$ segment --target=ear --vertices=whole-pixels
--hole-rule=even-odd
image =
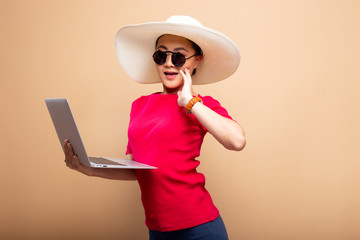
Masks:
[[[202,55],[199,55],[195,56],[195,64],[194,69],[197,68],[202,59],[203,56]]]

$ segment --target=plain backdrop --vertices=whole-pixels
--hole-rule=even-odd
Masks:
[[[126,239],[148,239],[138,183],[91,178],[70,170],[65,166],[63,154],[43,98],[68,97],[85,144],[90,154],[118,157],[124,157],[127,141],[127,129],[131,104],[137,97],[161,90],[161,85],[140,85],[128,77],[117,62],[114,46],[114,36],[118,28],[124,25],[153,21],[162,21],[175,14],[191,15],[206,26],[221,31],[234,40],[239,47],[242,59],[238,71],[228,79],[211,85],[195,86],[198,93],[215,97],[246,130],[247,146],[242,152],[232,152],[225,149],[209,134],[205,139],[201,154],[199,171],[206,175],[206,185],[227,226],[230,239],[259,240],[360,240],[360,152],[359,148],[360,122],[359,90],[360,70],[360,1],[342,0],[224,0],[215,2],[200,0],[165,1],[85,0],[0,0],[0,148],[1,152],[0,179],[0,239]]]

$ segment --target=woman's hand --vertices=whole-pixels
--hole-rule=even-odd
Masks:
[[[183,77],[184,83],[182,90],[178,92],[178,102],[179,106],[184,107],[188,104],[188,103],[193,97],[192,84],[192,80],[191,75],[188,69],[186,67],[185,72],[185,73],[181,70],[180,69],[180,73]]]
[[[239,151],[245,147],[246,143],[244,132],[241,126],[236,122],[232,120],[226,118],[213,111],[213,110],[202,104],[196,104],[192,107],[191,112],[214,137],[226,148],[230,150],[234,150]],[[181,69],[180,72],[182,75],[184,80],[184,84],[182,90],[178,92],[178,102],[179,106],[185,107],[188,103],[193,97],[192,84],[192,80],[191,75],[188,69],[185,69],[185,74]]]
[[[75,170],[84,174],[88,176],[93,176],[100,177],[108,179],[123,180],[136,180],[135,170],[131,169],[119,169],[113,168],[115,169],[107,168],[94,168],[86,166],[80,163],[79,159],[78,158],[74,152],[72,146],[67,138],[64,142],[65,156],[65,162],[67,166],[71,169]],[[132,160],[133,158],[132,154],[127,154],[126,159]]]
[[[65,158],[65,162],[67,166],[71,169],[78,171],[86,175],[91,176],[92,174],[92,168],[81,164],[78,158],[74,152],[73,148],[68,139],[67,138],[64,142]]]

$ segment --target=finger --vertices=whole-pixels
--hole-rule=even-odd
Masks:
[[[67,156],[71,157],[73,154],[73,150],[72,145],[69,141],[68,139],[66,142],[66,148],[65,146]]]
[[[179,106],[183,106],[182,101],[182,96],[181,98],[182,92],[183,91],[178,91],[177,93],[178,97],[177,101]]]
[[[189,69],[187,68],[185,68],[185,73],[188,78],[191,79],[191,75]]]
[[[188,68],[185,69],[185,74],[187,78],[187,82],[190,87],[192,84],[192,78],[190,72]]]
[[[66,138],[64,141],[64,152],[66,156],[68,151],[67,148],[68,141]]]
[[[69,143],[68,145],[70,154],[68,155],[70,155],[70,159],[71,159],[73,164],[77,162],[80,163],[78,157],[75,152],[71,144]]]
[[[64,141],[64,150],[65,158],[65,162],[68,167],[70,167],[69,164],[69,153],[68,146],[69,142],[68,141]]]
[[[74,169],[78,169],[78,168],[80,164],[79,160],[76,155],[73,155],[73,167]]]
[[[65,147],[66,157],[65,161],[67,162],[67,166],[71,168],[75,167],[74,166],[73,156],[75,155],[71,144],[70,144],[68,140],[67,143]]]
[[[66,151],[66,157],[68,161],[70,160],[72,156],[71,151],[71,144],[69,143],[67,143],[65,147]]]
[[[74,167],[76,163],[75,161],[76,159],[74,161],[74,157],[76,157],[76,155],[71,144],[69,142],[68,146],[69,150],[69,159],[71,162],[72,167]]]
[[[180,74],[182,75],[184,82],[186,78],[186,77],[185,73],[181,70],[180,69]]]
[[[72,146],[69,142],[67,146],[68,146],[69,153],[72,158],[73,154],[74,156],[75,154]]]
[[[184,94],[186,94],[190,89],[188,77],[186,75],[181,69],[180,72],[182,74],[184,83],[182,89],[181,93]]]
[[[183,90],[184,88],[186,89],[188,88],[190,84],[189,79],[189,75],[184,72],[185,71],[180,70],[180,74],[181,73],[183,77],[184,83]],[[186,72],[186,69],[185,70]]]

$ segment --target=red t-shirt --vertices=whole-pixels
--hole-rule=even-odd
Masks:
[[[219,213],[205,187],[205,178],[203,174],[197,172],[196,168],[201,163],[195,158],[199,156],[203,139],[207,131],[193,114],[186,114],[184,107],[178,106],[176,94],[163,94],[155,93],[150,95],[141,97],[134,101],[132,105],[128,134],[129,141],[126,154],[132,153],[135,161],[152,165],[158,168],[154,170],[136,170],[136,174],[141,191],[141,198],[145,211],[147,227],[152,230],[163,231],[172,231],[196,226],[216,219]],[[223,107],[216,100],[209,96],[203,96],[202,100],[204,104],[226,118],[231,118]]]

